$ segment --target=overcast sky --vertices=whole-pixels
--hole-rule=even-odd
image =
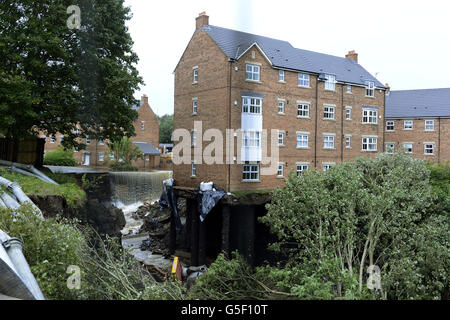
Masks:
[[[370,1],[352,0],[340,1],[332,0],[308,1],[296,0],[126,0],[125,4],[132,9],[133,17],[128,23],[129,31],[135,43],[134,48],[140,59],[137,67],[146,84],[135,95],[137,99],[144,93],[148,95],[151,107],[158,115],[173,114],[174,83],[173,72],[195,29],[195,19],[201,11],[206,11],[211,25],[223,27],[288,41],[295,47],[343,57],[350,50],[355,50],[359,55],[359,63],[383,83],[388,83],[393,90],[437,88],[450,87],[450,0],[386,0]]]

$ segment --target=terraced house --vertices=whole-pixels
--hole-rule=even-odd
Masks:
[[[388,152],[394,152],[403,149],[408,153],[415,157],[420,158],[433,162],[450,161],[450,88],[434,89],[412,90],[392,91],[387,94],[386,105],[385,144],[385,150]]]
[[[239,154],[234,140],[234,163],[227,164],[225,151],[223,164],[211,164],[191,162],[174,166],[174,177],[180,186],[197,187],[201,181],[212,181],[227,191],[259,190],[270,189],[283,184],[283,179],[292,169],[298,173],[308,169],[327,170],[330,166],[362,156],[372,157],[383,149],[384,143],[383,139],[386,87],[382,84],[358,63],[358,54],[351,50],[344,58],[295,48],[289,42],[209,25],[209,17],[202,13],[196,20],[196,29],[175,70],[174,129],[184,128],[193,133],[193,149],[203,147],[196,143],[208,129],[214,128],[220,130],[225,138],[227,129],[242,129],[242,147]],[[263,130],[276,130],[276,140],[279,147],[279,157],[276,174],[264,175],[260,173],[266,165],[261,162]],[[223,138],[223,151],[232,144]],[[201,131],[193,127],[195,121],[201,121]],[[271,155],[270,145],[266,154]]]

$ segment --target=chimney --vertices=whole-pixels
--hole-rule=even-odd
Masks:
[[[201,27],[205,25],[209,25],[209,16],[205,14],[207,13],[203,11],[199,15],[196,19],[196,30],[200,29]]]
[[[345,57],[348,59],[355,60],[353,61],[358,62],[358,54],[354,51],[356,50],[352,50],[350,51],[349,51],[347,55]]]
[[[386,83],[385,86],[387,88],[386,91],[386,95],[389,95],[391,90],[391,89],[388,83]]]
[[[141,105],[146,104],[148,104],[148,96],[145,94],[143,94],[141,98]]]

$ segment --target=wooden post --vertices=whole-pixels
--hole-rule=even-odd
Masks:
[[[246,244],[247,248],[247,259],[248,263],[252,266],[254,265],[255,240],[255,230],[256,226],[255,221],[255,207],[254,205],[250,205],[245,208],[245,215],[246,223],[245,223],[247,230],[247,240]]]
[[[199,219],[199,258],[198,265],[205,265],[206,263],[206,221],[205,219],[202,223]]]
[[[222,207],[222,238],[221,251],[224,253],[225,257],[230,258],[230,234],[231,212],[231,207],[224,204]]]
[[[173,210],[171,208],[170,230],[169,247],[169,254],[173,255],[175,253],[176,247],[176,240],[177,234],[176,225],[176,221]]]
[[[192,223],[191,228],[191,266],[198,266],[199,264],[199,222],[200,224],[198,212],[195,199],[190,201],[190,205],[188,208],[190,211],[191,219]]]

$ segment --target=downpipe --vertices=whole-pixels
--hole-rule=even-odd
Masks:
[[[34,298],[36,300],[45,300],[43,295],[35,278],[31,272],[30,268],[23,254],[22,249],[22,243],[19,239],[10,237],[4,232],[0,230],[1,249],[5,250],[9,259],[3,259],[6,263],[19,277],[19,278]],[[24,298],[22,297],[15,297],[18,298]]]

